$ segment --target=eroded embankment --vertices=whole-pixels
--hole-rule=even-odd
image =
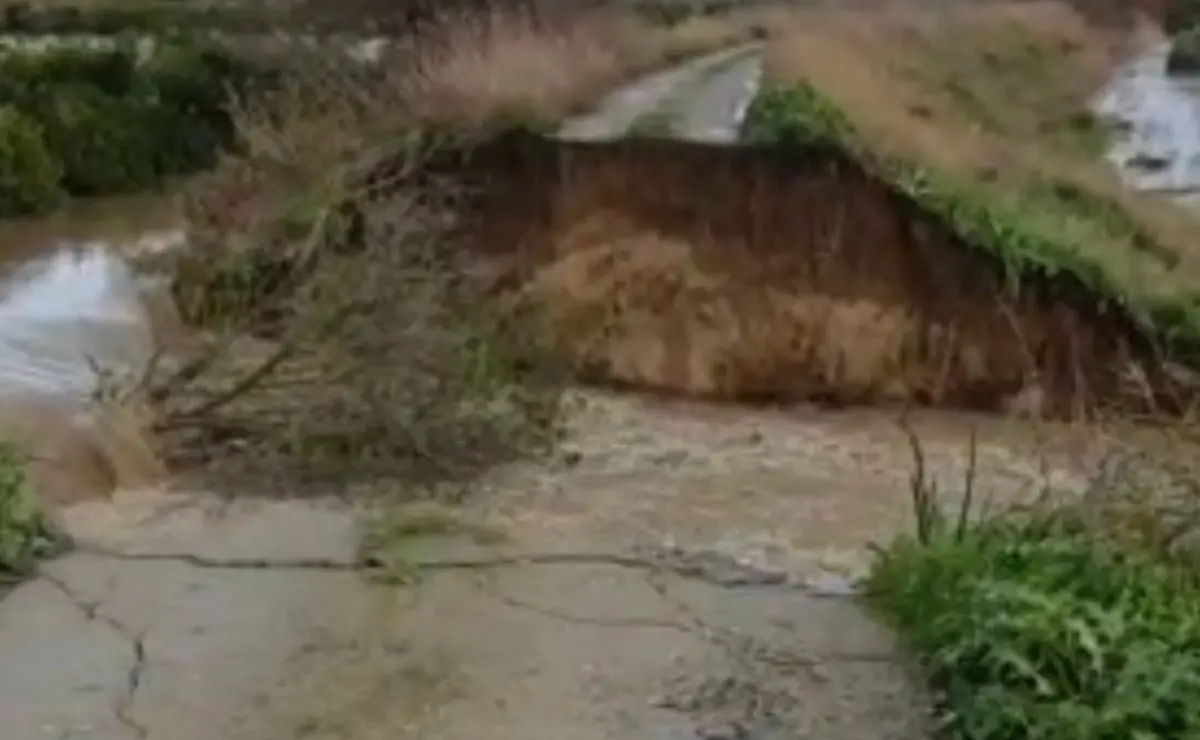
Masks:
[[[466,170],[480,196],[467,227],[466,243],[483,255],[486,276],[546,302],[554,338],[591,380],[673,394],[729,400],[812,401],[840,404],[897,402],[1070,415],[1103,403],[1162,403],[1168,380],[1156,368],[1150,340],[1118,306],[1106,305],[1068,278],[1013,281],[997,259],[964,243],[946,226],[836,150],[821,147],[713,146],[645,138],[602,143],[565,143],[515,134],[480,147],[466,159]]]

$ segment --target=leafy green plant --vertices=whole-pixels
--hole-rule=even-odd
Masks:
[[[944,738],[980,740],[1052,739],[1104,740],[1196,737],[1200,730],[1200,707],[1189,699],[1200,687],[1200,594],[1194,574],[1146,549],[1125,548],[1093,528],[1068,505],[1050,506],[1047,494],[1034,506],[983,519],[973,518],[970,488],[952,524],[932,483],[926,480],[919,445],[910,433],[917,465],[913,478],[913,499],[918,521],[918,536],[899,539],[879,555],[867,583],[870,602],[897,630],[922,661],[938,698]]]
[[[51,555],[59,549],[63,541],[50,529],[38,510],[29,487],[24,468],[25,460],[10,443],[0,443],[0,584],[27,576],[39,559]]]
[[[109,95],[122,96],[133,87],[138,71],[137,49],[133,44],[121,43],[99,48],[82,45],[67,44],[45,49],[29,49],[8,51],[0,59],[0,102],[26,106],[54,93],[60,85],[84,83],[92,85]]]
[[[36,109],[44,128],[47,143],[63,162],[63,185],[72,195],[94,195],[130,191],[153,183],[156,178],[154,163],[146,140],[155,134],[146,124],[151,121],[140,117],[144,107],[139,102],[110,96],[97,87],[86,83],[58,86],[52,96],[41,103]]]
[[[36,122],[10,106],[0,105],[0,215],[20,215],[47,210],[60,202],[64,194],[60,188],[61,164],[47,147],[41,128]]]
[[[1200,73],[1200,24],[1189,28],[1180,33],[1172,40],[1166,63],[1167,73],[1182,75]]]

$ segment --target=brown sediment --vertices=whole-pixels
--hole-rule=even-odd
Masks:
[[[85,410],[57,399],[25,398],[0,400],[0,433],[30,459],[27,471],[31,487],[40,502],[46,505],[64,505],[90,499],[112,497],[118,490],[137,490],[161,485],[167,480],[167,471],[152,447],[148,412],[134,403],[97,406]]]
[[[565,143],[522,134],[484,146],[472,154],[467,168],[484,194],[468,223],[467,241],[505,284],[545,305],[553,338],[590,380],[662,393],[721,400],[853,404],[901,403],[1001,410],[1033,405],[1023,410],[1071,417],[1108,402],[1145,403],[1129,390],[1128,375],[1141,369],[1153,392],[1159,388],[1149,341],[1131,318],[1069,279],[1006,279],[999,259],[963,243],[948,228],[837,151],[811,148],[727,147],[644,139],[607,143]]]

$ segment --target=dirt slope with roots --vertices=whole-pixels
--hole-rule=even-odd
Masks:
[[[564,143],[523,135],[488,145],[470,156],[476,187],[485,192],[464,241],[485,255],[483,274],[548,305],[551,332],[591,381],[708,399],[857,404],[914,404],[1071,416],[1107,402],[1139,406],[1169,387],[1140,328],[1117,307],[1102,305],[1082,287],[1066,280],[1009,282],[998,260],[964,244],[942,225],[836,152],[824,149],[721,146],[645,138],[602,143]]]

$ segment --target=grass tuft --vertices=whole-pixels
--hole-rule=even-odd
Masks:
[[[1200,687],[1200,591],[1194,572],[1143,539],[1136,545],[1125,535],[1130,519],[1094,516],[1095,510],[1044,493],[1035,504],[992,516],[977,516],[969,487],[952,522],[933,482],[925,479],[919,442],[910,432],[914,454],[913,500],[918,523],[915,536],[901,538],[879,554],[866,585],[870,603],[890,622],[921,661],[936,696],[943,737],[982,740],[1026,738],[1104,739],[1190,737],[1200,730],[1200,711],[1190,699]],[[1095,485],[1111,495],[1114,481],[1100,477]],[[1094,491],[1085,502],[1097,501]]]

